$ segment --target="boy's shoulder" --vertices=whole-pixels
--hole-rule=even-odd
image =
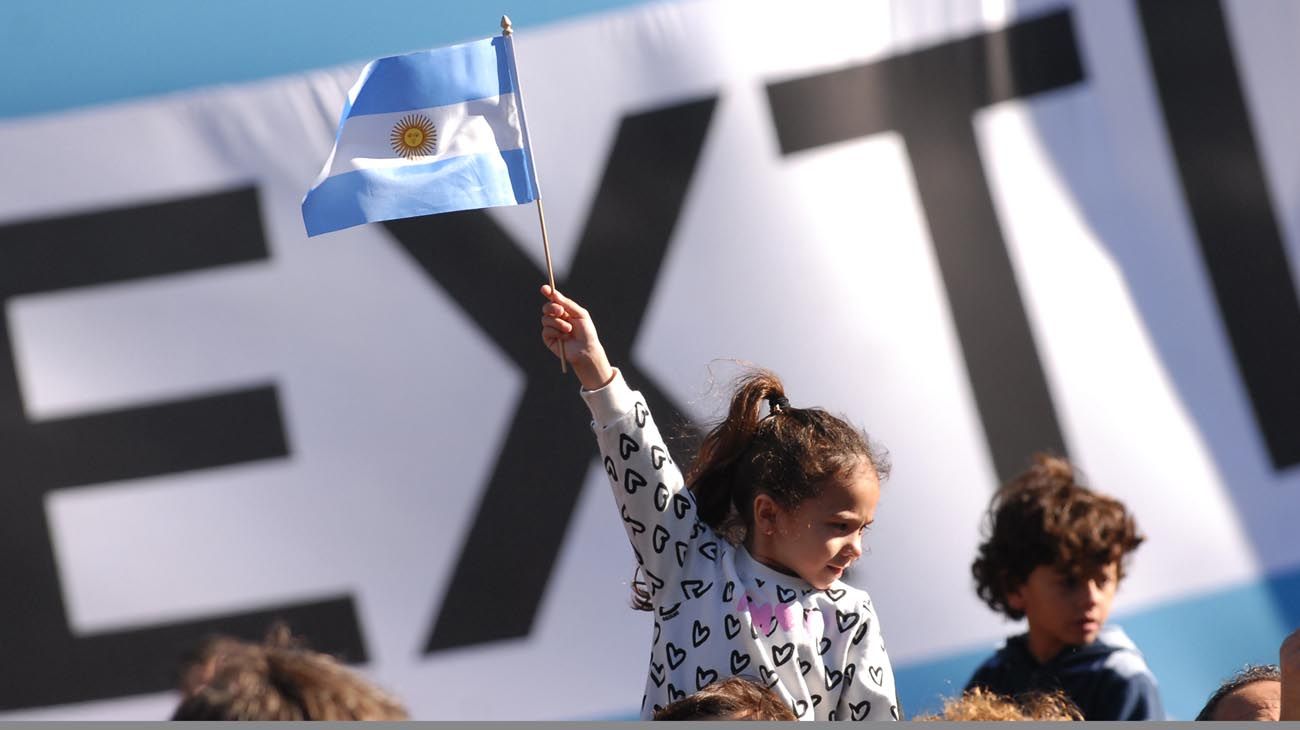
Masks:
[[[1028,649],[1027,634],[1012,635],[976,668],[971,681],[972,686],[981,680],[1005,687],[1018,684],[1046,671],[1060,677],[1089,673],[1109,674],[1120,681],[1138,677],[1152,677],[1151,672],[1143,656],[1131,638],[1118,626],[1106,626],[1094,642],[1087,646],[1065,652],[1045,665],[1040,665]]]
[[[1137,646],[1119,626],[1107,626],[1092,644],[1067,651],[1045,664],[1039,664],[1028,650],[1026,635],[1012,636],[976,669],[965,689],[980,686],[999,694],[1016,695],[1029,690],[1063,689],[1089,719],[1163,719],[1163,713],[1155,679]]]
[[[978,666],[967,685],[966,690],[981,686],[1001,694],[1010,694],[1027,681],[1038,667],[1027,647],[1027,633],[1009,637],[988,657]]]
[[[1064,671],[1093,671],[1111,673],[1122,679],[1151,674],[1144,657],[1132,639],[1118,625],[1108,625],[1102,629],[1095,641],[1087,646],[1062,656],[1059,660]]]

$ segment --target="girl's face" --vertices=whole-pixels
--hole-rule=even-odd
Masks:
[[[757,496],[755,506],[755,537],[751,550],[755,558],[772,568],[801,577],[815,588],[823,590],[842,577],[847,568],[863,554],[863,535],[872,522],[880,495],[880,482],[874,470],[865,459],[850,473],[827,484],[818,497],[805,500],[792,510],[786,510],[766,495]]]

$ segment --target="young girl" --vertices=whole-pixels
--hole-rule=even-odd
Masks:
[[[778,694],[801,720],[898,719],[896,693],[877,618],[868,595],[839,581],[845,571],[862,553],[862,535],[873,519],[887,467],[861,432],[823,410],[792,407],[775,375],[760,372],[746,378],[733,396],[728,416],[706,436],[689,479],[685,481],[667,451],[641,394],[631,390],[606,357],[589,314],[574,301],[543,286],[542,341],[558,356],[562,351],[583,386],[582,395],[592,413],[605,468],[643,579],[634,586],[638,607],[654,611],[654,633],[641,715],[649,720],[657,710],[722,678],[749,675]]]

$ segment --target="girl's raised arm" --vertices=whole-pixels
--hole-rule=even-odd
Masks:
[[[671,616],[671,605],[700,597],[714,586],[715,581],[694,578],[697,564],[711,569],[728,548],[697,519],[697,505],[684,486],[683,475],[673,461],[640,393],[631,390],[608,361],[589,313],[581,305],[544,285],[541,292],[549,300],[542,308],[542,340],[557,357],[563,341],[564,355],[584,387],[583,397],[592,412],[601,459],[637,561],[645,576],[644,595],[639,590],[636,605],[647,608],[665,601],[660,616]]]

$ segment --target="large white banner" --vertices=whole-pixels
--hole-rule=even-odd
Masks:
[[[1037,449],[1068,453],[1096,487],[1126,501],[1146,534],[1114,614],[1147,653],[1171,711],[1184,718],[1242,661],[1266,661],[1300,611],[1300,317],[1295,284],[1300,266],[1300,101],[1291,73],[1300,63],[1300,7],[1286,2],[908,2],[773,4],[704,1],[652,6],[516,34],[519,65],[560,287],[592,308],[612,355],[663,416],[675,410],[700,425],[718,413],[737,359],[777,370],[794,403],[841,410],[889,447],[894,463],[865,558],[849,579],[873,594],[909,713],[959,690],[979,656],[1015,630],[976,599],[969,573],[988,496]],[[298,204],[329,151],[343,100],[359,66],[0,124],[0,276],[0,718],[165,718],[177,700],[169,690],[180,654],[212,630],[258,636],[275,616],[401,696],[419,719],[540,719],[633,717],[643,684],[650,618],[628,608],[631,559],[572,377],[562,375],[537,338],[543,260],[535,211],[527,206],[370,225],[307,240]]]

